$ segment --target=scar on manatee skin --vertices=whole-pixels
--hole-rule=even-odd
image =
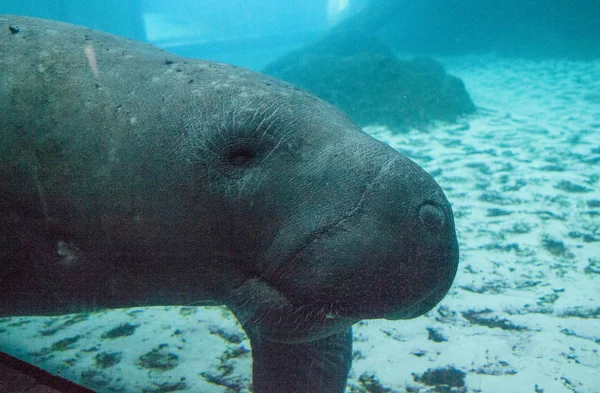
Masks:
[[[99,74],[96,58],[94,49],[93,49],[92,45],[88,44],[84,46],[84,52],[87,59],[89,65],[95,77],[98,78]]]
[[[36,188],[46,222],[48,224],[51,220],[49,213],[48,203],[47,202],[45,190],[42,183],[39,178],[38,172],[39,162],[35,156],[34,158],[35,162],[31,169],[32,169],[32,176],[36,186]]]

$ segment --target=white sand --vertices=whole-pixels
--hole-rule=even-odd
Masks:
[[[600,62],[506,60],[489,55],[442,59],[449,73],[461,77],[480,111],[456,125],[439,125],[426,132],[416,131],[394,136],[385,128],[373,127],[366,130],[406,154],[435,176],[453,205],[461,252],[461,263],[454,286],[441,305],[423,317],[410,321],[367,321],[355,326],[354,359],[348,391],[367,392],[358,378],[372,375],[390,392],[430,392],[435,388],[415,382],[413,377],[431,369],[451,366],[466,373],[465,388],[456,387],[451,391],[559,393],[565,392],[600,393],[600,209],[590,201],[600,199]],[[221,307],[186,309],[170,308],[104,311],[67,327],[60,325],[74,317],[46,318],[15,318],[0,322],[0,348],[103,391],[164,391],[184,384],[193,392],[248,392],[251,370],[250,353],[229,357],[224,351],[249,346],[248,341],[227,340],[227,334],[243,334],[231,314]],[[165,371],[140,366],[140,357],[155,349],[161,361],[177,366]],[[125,322],[138,326],[133,335],[103,340],[100,335]],[[120,363],[102,370],[93,361],[101,352],[122,352]],[[61,340],[78,336],[78,340],[64,350],[43,351]],[[430,330],[447,341],[437,342],[429,339]],[[52,336],[42,336],[41,332],[60,327]],[[209,382],[215,378],[234,390]]]

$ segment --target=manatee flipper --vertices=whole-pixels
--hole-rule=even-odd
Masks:
[[[250,334],[253,360],[253,387],[255,393],[344,393],[346,382],[352,359],[352,331],[349,327],[344,330],[327,337],[309,342],[296,344],[286,344],[263,340]]]

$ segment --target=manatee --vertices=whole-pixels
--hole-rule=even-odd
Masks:
[[[336,108],[304,91],[265,75],[229,65],[179,57],[152,46],[81,27],[46,20],[3,15],[0,24],[0,316],[57,315],[110,308],[168,305],[224,304],[236,315],[251,341],[253,364],[253,388],[256,393],[343,393],[351,364],[352,324],[367,318],[411,319],[430,311],[448,292],[458,267],[458,248],[451,208],[440,187],[423,169],[388,146],[367,135]]]

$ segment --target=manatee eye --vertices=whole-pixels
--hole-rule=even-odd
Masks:
[[[237,147],[229,151],[227,159],[232,165],[237,166],[242,166],[247,165],[256,154],[255,150],[251,148],[246,146]]]

